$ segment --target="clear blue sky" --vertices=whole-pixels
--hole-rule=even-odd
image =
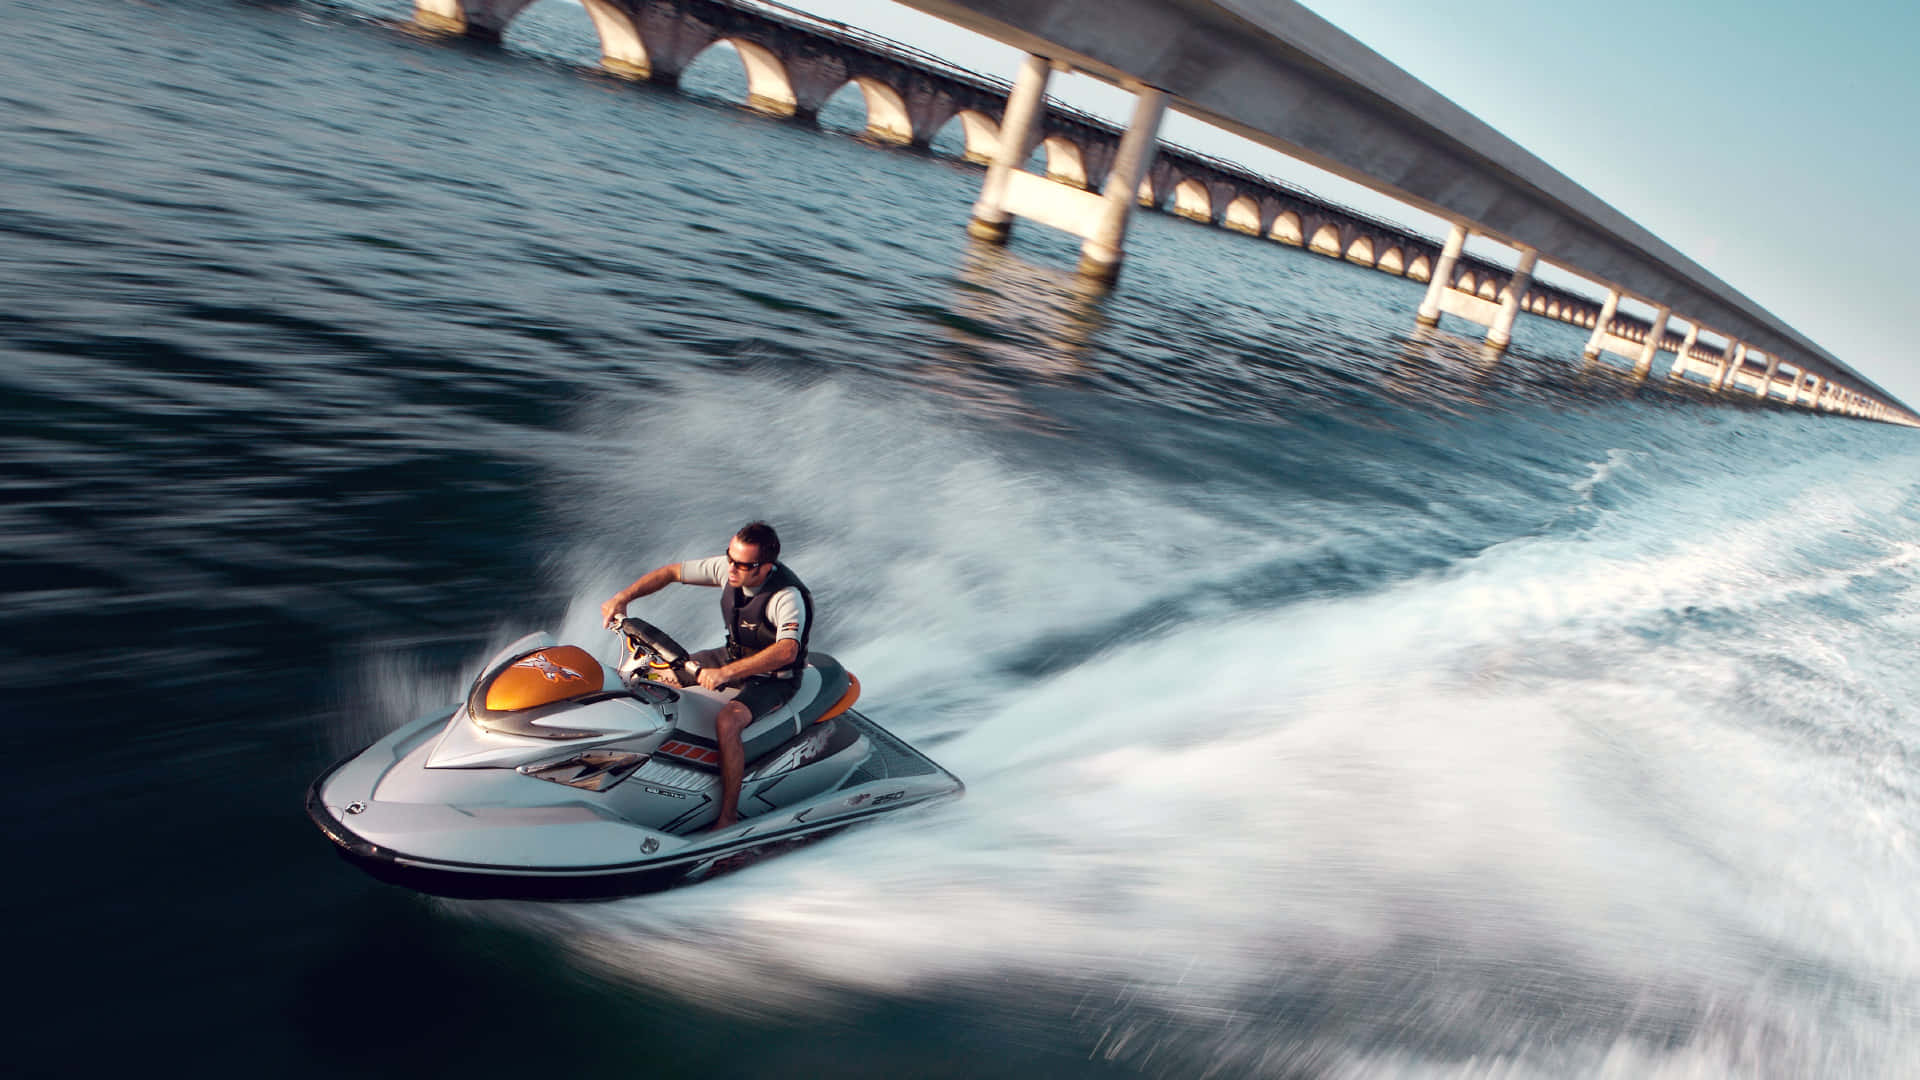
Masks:
[[[1920,252],[1920,209],[1913,205],[1920,172],[1920,58],[1920,1],[1858,0],[1825,4],[1791,0],[1699,0],[1680,4],[1619,0],[1602,8],[1561,9],[1522,0],[1484,0],[1471,4],[1405,0],[1311,0],[1307,6],[1539,156],[1914,407],[1920,408],[1920,291],[1912,264]],[[1016,52],[889,0],[786,0],[793,6],[868,29],[990,74],[1012,77]],[[1322,194],[1424,230],[1441,231],[1434,219],[1208,126],[1174,115],[1162,131],[1170,139],[1303,184]],[[1056,80],[1055,96],[1090,111],[1124,119],[1127,97],[1084,77]],[[1510,263],[1496,245],[1473,250]]]

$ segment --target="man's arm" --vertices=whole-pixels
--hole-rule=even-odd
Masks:
[[[602,605],[603,625],[612,626],[616,620],[624,616],[627,605],[637,598],[652,594],[669,584],[681,581],[681,564],[676,563],[656,568],[616,593]]]
[[[765,649],[751,655],[716,668],[701,668],[698,673],[698,681],[704,688],[716,690],[725,685],[753,676],[774,672],[793,662],[799,655],[799,641],[791,639],[781,639]]]

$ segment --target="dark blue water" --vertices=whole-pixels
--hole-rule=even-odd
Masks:
[[[556,1069],[692,1076],[1905,1077],[1920,1064],[1914,653],[1920,641],[1920,452],[1906,430],[1706,400],[1579,362],[1579,331],[1528,319],[1511,354],[1491,359],[1455,333],[1413,333],[1414,283],[1157,214],[1137,219],[1122,287],[1103,297],[1075,281],[1073,241],[1029,226],[1006,251],[972,246],[962,226],[981,173],[951,156],[898,152],[741,111],[725,50],[702,59],[679,94],[600,76],[581,10],[547,0],[495,50],[425,38],[356,10],[295,3],[16,0],[0,7],[0,576],[13,1070],[44,1074],[173,1067],[214,1075],[514,1075]],[[747,518],[773,519],[823,607],[815,638],[861,675],[868,710],[969,782],[964,801],[870,827],[694,889],[594,906],[442,902],[379,886],[337,861],[300,811],[305,784],[335,757],[456,695],[488,649],[542,626],[604,651],[594,612],[610,590],[657,564],[708,553]],[[717,626],[707,594],[645,600],[647,616],[696,640]],[[856,93],[827,110],[829,129],[859,128]]]

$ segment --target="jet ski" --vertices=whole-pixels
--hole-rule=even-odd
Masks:
[[[713,831],[721,791],[714,719],[734,692],[701,689],[685,670],[686,651],[652,624],[628,616],[615,629],[624,638],[620,664],[610,670],[585,649],[540,633],[527,635],[490,659],[456,708],[408,723],[327,770],[308,788],[306,811],[343,857],[377,878],[430,894],[472,898],[587,899],[626,895],[692,883],[869,819],[964,791],[961,781],[854,708],[859,682],[832,656],[811,650],[792,700],[742,731],[746,760],[736,825]]]

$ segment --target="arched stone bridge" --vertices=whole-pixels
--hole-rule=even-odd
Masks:
[[[996,152],[1011,86],[854,28],[775,6],[710,0],[582,0],[600,38],[604,66],[611,71],[672,86],[705,51],[724,42],[736,51],[748,80],[748,106],[770,114],[812,122],[829,99],[850,83],[858,86],[867,110],[866,136],[881,143],[926,148],[950,124],[958,124],[967,160],[985,164]],[[1441,243],[1397,225],[1348,209],[1229,162],[1164,143],[1139,186],[1138,204],[1428,283],[1441,254]],[[1044,111],[1037,140],[1048,178],[1090,191],[1099,189],[1114,161],[1124,130],[1120,125],[1056,104]],[[499,40],[513,20],[537,0],[415,0],[421,24],[482,39]],[[1591,328],[1601,313],[1597,301],[1531,281],[1522,305],[1533,314]],[[1494,301],[1513,275],[1500,266],[1461,257],[1449,283],[1463,293]],[[1638,341],[1650,327],[1623,315],[1614,321],[1615,334]]]

